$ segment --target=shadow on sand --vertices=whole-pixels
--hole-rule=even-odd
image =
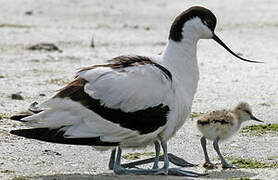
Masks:
[[[209,175],[205,178],[210,179],[218,179],[235,178],[252,177],[253,177],[257,175],[256,173],[248,172],[236,169],[232,170],[225,170],[209,172]]]
[[[163,179],[171,180],[192,179],[199,179],[197,178],[190,178],[175,176],[164,176],[160,175],[156,176],[142,176],[144,175],[139,176],[125,175],[124,176],[116,175],[112,173],[105,173],[101,174],[94,175],[90,174],[61,174],[49,175],[41,176],[29,177],[27,178],[38,180],[134,180],[138,179],[143,180],[165,180]],[[252,177],[258,175],[255,173],[253,173],[240,170],[223,170],[221,171],[217,171],[209,172],[208,171],[209,175],[202,177],[199,178],[201,179],[220,179],[233,178]]]
[[[88,174],[60,174],[41,176],[31,177],[27,177],[33,180],[178,180],[185,179],[184,177],[172,176],[154,175],[155,176],[149,175],[148,176],[142,175],[135,175],[137,176],[131,175],[116,175],[112,173],[105,173],[101,174],[94,175]],[[191,180],[193,178],[187,178]]]

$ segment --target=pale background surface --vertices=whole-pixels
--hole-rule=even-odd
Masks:
[[[78,68],[102,62],[112,57],[124,54],[139,54],[143,55],[156,54],[162,51],[167,40],[169,27],[177,14],[193,5],[202,5],[212,10],[218,18],[216,32],[234,51],[254,60],[262,60],[266,64],[253,64],[242,62],[231,56],[220,46],[211,40],[201,40],[198,45],[198,56],[200,68],[200,79],[198,91],[195,97],[193,108],[193,112],[206,112],[212,110],[232,107],[240,101],[247,101],[252,105],[255,115],[268,123],[277,123],[278,104],[278,0],[236,0],[232,1],[212,0],[206,2],[198,0],[181,1],[151,0],[132,1],[128,0],[97,0],[93,1],[63,0],[59,1],[51,0],[0,0],[0,24],[13,24],[15,27],[0,27],[0,76],[0,113],[11,114],[22,111],[34,101],[41,102],[54,95],[55,91],[71,80]],[[21,175],[43,179],[183,179],[169,176],[150,177],[114,176],[107,168],[110,152],[98,152],[89,147],[81,147],[65,145],[57,145],[8,135],[8,130],[22,127],[18,124],[6,119],[0,119],[0,179],[8,179]],[[278,135],[267,135],[259,137],[237,135],[220,146],[224,154],[233,157],[253,158],[259,160],[266,160],[273,157],[278,157]],[[204,159],[199,141],[200,133],[196,130],[194,121],[188,120],[175,137],[169,141],[169,151],[186,159],[191,162],[202,164]],[[272,169],[243,169],[222,171],[218,169],[210,173],[210,179],[218,179],[248,177],[266,179],[278,179],[278,170]],[[62,53],[54,52],[42,52],[25,50],[27,47],[42,42],[54,43],[64,51]],[[25,100],[11,100],[9,95],[20,91]],[[219,162],[215,153],[210,143],[208,147],[213,162]],[[96,44],[94,49],[89,47],[93,35]],[[190,170],[204,172],[202,166]],[[139,151],[154,151],[153,146]],[[25,11],[33,11],[32,16],[25,15]],[[62,156],[56,155],[51,151],[58,152]],[[13,171],[5,174],[6,170]],[[46,154],[45,150],[52,150]],[[42,92],[45,96],[39,96]]]

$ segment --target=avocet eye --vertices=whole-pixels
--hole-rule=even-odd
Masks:
[[[203,23],[207,26],[209,26],[209,23],[207,21],[203,21]]]

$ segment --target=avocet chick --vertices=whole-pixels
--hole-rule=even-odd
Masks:
[[[234,165],[228,164],[222,155],[219,149],[218,142],[226,139],[230,137],[238,131],[242,122],[250,120],[254,120],[256,121],[263,122],[252,115],[251,109],[248,103],[242,102],[236,106],[233,110],[217,110],[205,115],[197,121],[197,127],[203,135],[201,138],[201,144],[204,152],[205,158],[205,162],[204,167],[209,168],[215,168],[215,165],[211,163],[207,153],[206,144],[206,139],[209,139],[213,141],[213,146],[219,157],[221,161],[223,168],[238,168]]]

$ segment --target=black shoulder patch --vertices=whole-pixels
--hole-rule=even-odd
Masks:
[[[92,69],[99,67],[109,67],[113,69],[116,69],[129,67],[143,65],[149,64],[153,65],[161,70],[167,79],[172,80],[172,75],[169,70],[166,69],[166,68],[159,64],[154,62],[149,58],[145,56],[119,56],[107,61],[109,62],[106,64],[96,65],[84,68],[79,71],[80,72]]]

